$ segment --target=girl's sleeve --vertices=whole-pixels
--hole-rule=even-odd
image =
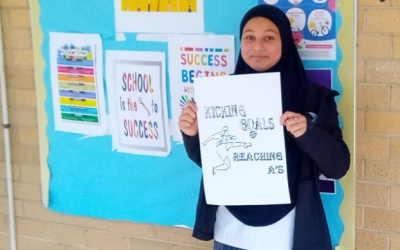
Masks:
[[[303,151],[312,158],[315,163],[318,170],[328,178],[338,179],[344,176],[348,171],[350,164],[350,153],[346,144],[343,140],[341,128],[339,126],[337,107],[333,95],[328,95],[326,102],[319,112],[316,124],[313,124],[309,118],[308,121],[308,127],[306,132],[300,137],[296,138],[296,142]]]
[[[190,159],[200,167],[201,167],[201,161],[200,148],[199,139],[198,135],[194,136],[189,136],[183,133],[182,132],[183,141],[185,148],[186,151],[189,158]]]

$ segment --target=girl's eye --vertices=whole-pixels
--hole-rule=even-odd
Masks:
[[[271,36],[269,36],[265,38],[265,40],[269,40],[267,41],[272,40],[275,38]]]
[[[254,37],[252,36],[246,36],[245,39],[248,40],[254,40]]]

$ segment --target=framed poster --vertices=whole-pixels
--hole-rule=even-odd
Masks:
[[[166,95],[165,70],[165,53],[157,52],[108,51],[106,51],[106,60],[108,100],[110,108],[110,114],[112,131],[113,149],[121,152],[160,156],[167,156],[170,151],[170,144]]]

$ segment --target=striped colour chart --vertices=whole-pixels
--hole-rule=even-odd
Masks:
[[[62,120],[74,122],[93,123],[99,123],[100,121],[98,109],[96,82],[95,73],[93,48],[89,45],[80,47],[73,44],[66,44],[57,50],[57,71],[59,100]]]

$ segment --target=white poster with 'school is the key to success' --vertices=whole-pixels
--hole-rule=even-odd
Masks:
[[[283,126],[279,124],[282,113],[280,79],[280,73],[264,73],[262,74],[239,75],[205,78],[194,78],[196,103],[198,107],[198,119],[202,166],[206,200],[208,204],[223,205],[250,205],[273,204],[286,204],[290,202],[287,178],[286,153],[284,140]]]
[[[165,79],[165,54],[161,52],[117,51],[106,51],[106,64],[108,99],[110,113],[111,127],[113,150],[126,153],[166,157],[170,152],[169,130],[166,99],[167,97]]]

